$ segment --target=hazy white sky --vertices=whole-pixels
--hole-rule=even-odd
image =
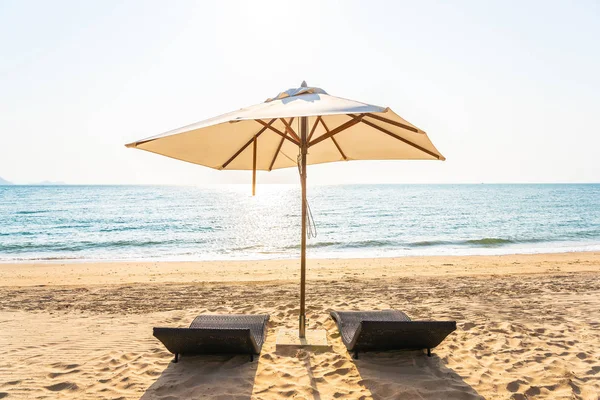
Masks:
[[[222,172],[123,147],[125,143],[262,101],[304,80],[335,95],[388,107],[427,132],[439,150],[447,157],[447,162],[421,161],[353,162],[313,166],[308,170],[310,183],[391,182],[600,182],[600,2],[496,1],[417,2],[413,1],[229,2],[172,1],[0,1],[0,177],[19,183],[56,179],[70,183],[162,183],[195,184],[251,182],[251,172]],[[290,169],[258,174],[258,182],[297,182],[297,170]]]

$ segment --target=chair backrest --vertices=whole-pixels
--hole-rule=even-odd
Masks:
[[[456,329],[456,321],[362,321],[349,347],[356,351],[379,350],[406,349],[430,349],[435,347],[441,343],[445,337]]]
[[[158,327],[153,330],[154,336],[160,340],[170,352],[181,354],[219,354],[223,353],[246,354],[257,354],[261,351],[248,328],[222,329],[214,329],[210,328],[204,329],[176,328],[162,328]]]

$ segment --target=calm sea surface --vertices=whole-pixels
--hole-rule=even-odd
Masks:
[[[295,185],[259,185],[257,197],[251,197],[249,185],[203,187],[125,186],[0,186],[0,261],[53,260],[195,260],[293,258],[299,256],[300,217],[299,188]],[[308,256],[314,258],[345,257],[376,257],[421,255],[530,253],[584,250],[600,250],[600,185],[560,185],[361,185],[309,187],[309,202],[315,219],[318,236],[308,241]]]

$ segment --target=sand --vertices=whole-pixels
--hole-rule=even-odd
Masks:
[[[277,329],[297,326],[298,298],[297,261],[272,261],[180,263],[104,263],[0,264],[0,399],[42,398],[55,399],[281,399],[412,399],[530,399],[599,399],[600,387],[600,253],[555,254],[466,257],[436,257],[348,260],[315,260],[309,263],[307,303],[309,329],[326,329],[331,351],[275,351]],[[356,361],[349,356],[327,311],[334,309],[379,309],[397,308],[417,319],[456,319],[459,328],[427,357],[420,351],[365,353]],[[198,313],[271,313],[266,342],[259,360],[250,364],[246,356],[213,356],[183,357],[178,364],[152,335],[152,326],[186,326]]]

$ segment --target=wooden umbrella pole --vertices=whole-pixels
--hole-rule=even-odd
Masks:
[[[300,294],[300,305],[299,328],[299,338],[305,338],[305,325],[306,321],[305,308],[305,295],[306,273],[306,242],[307,236],[306,232],[307,226],[307,206],[306,183],[306,179],[307,175],[306,170],[306,161],[308,145],[308,117],[300,117],[301,161],[301,173],[300,177],[301,183],[302,207],[301,240],[301,271]]]
[[[256,171],[257,143],[257,138],[255,135],[253,142],[253,164],[252,185],[252,196],[255,196],[256,178]]]

